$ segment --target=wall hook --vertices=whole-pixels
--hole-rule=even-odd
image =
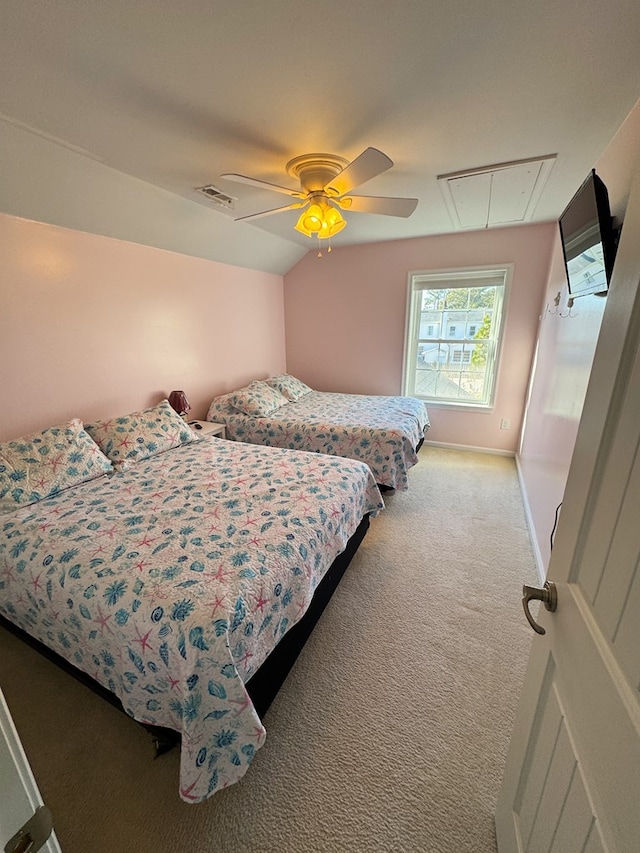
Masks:
[[[572,313],[572,309],[574,305],[574,297],[569,297],[567,304],[568,311],[566,313],[558,312],[560,317],[566,318],[567,317],[575,317],[576,315]]]
[[[549,306],[549,303],[546,304],[545,310],[539,319],[542,321],[547,314],[555,314],[559,313],[559,306],[561,298],[561,293],[559,290],[553,301],[554,307],[552,310]]]

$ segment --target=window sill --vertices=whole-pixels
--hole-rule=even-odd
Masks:
[[[495,409],[495,405],[472,405],[467,403],[459,404],[449,401],[442,401],[430,400],[427,398],[420,397],[423,401],[429,410],[434,409],[446,409],[454,411],[469,412],[484,414],[492,414]]]

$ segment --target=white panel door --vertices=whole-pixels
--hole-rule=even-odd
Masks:
[[[640,848],[640,172],[633,185],[569,475],[548,576],[557,585],[558,602],[555,614],[541,608],[537,618],[547,632],[534,641],[496,813],[496,827],[499,853],[632,853]]]
[[[31,817],[37,808],[43,804],[32,772],[21,744],[1,690],[0,691],[0,850],[4,850],[5,846]],[[54,831],[46,843],[39,849],[45,853],[61,853]]]

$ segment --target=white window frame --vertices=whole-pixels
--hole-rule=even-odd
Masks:
[[[458,410],[481,411],[491,411],[494,407],[503,342],[503,336],[508,300],[513,273],[513,264],[502,264],[469,268],[456,268],[436,270],[417,270],[408,272],[407,299],[402,383],[403,387],[403,394],[423,398],[430,407],[452,408]],[[418,347],[419,343],[421,294],[423,290],[439,289],[456,287],[465,288],[477,286],[486,286],[490,284],[502,286],[502,300],[497,305],[498,310],[493,322],[496,333],[494,356],[490,371],[489,384],[486,400],[478,402],[433,398],[416,393],[415,386]]]

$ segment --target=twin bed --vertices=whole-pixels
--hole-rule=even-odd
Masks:
[[[0,446],[0,614],[3,624],[28,636],[118,699],[127,713],[143,724],[178,733],[181,744],[179,795],[187,802],[200,802],[243,776],[266,736],[262,717],[364,535],[370,519],[385,507],[374,474],[359,452],[356,459],[196,436],[164,401],[153,409],[85,427],[79,420]]]

